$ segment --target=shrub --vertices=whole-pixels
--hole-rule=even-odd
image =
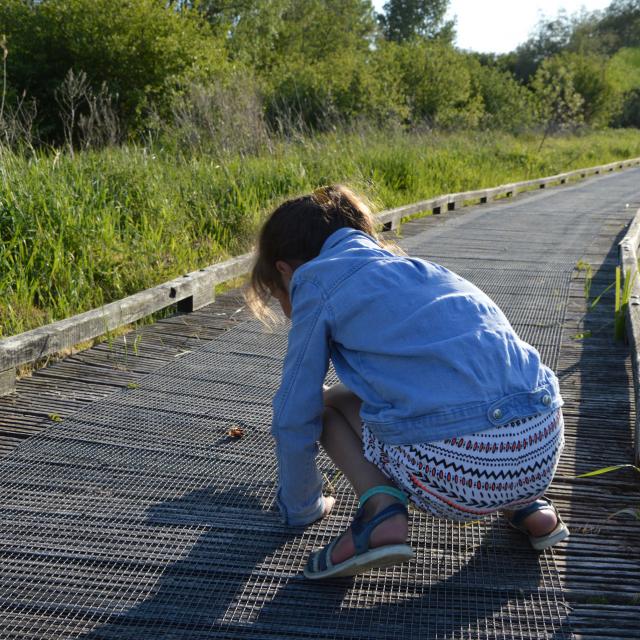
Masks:
[[[402,71],[403,87],[411,113],[411,118],[414,123],[424,122],[433,127],[451,128],[460,127],[477,127],[483,115],[482,100],[479,95],[474,94],[471,73],[464,54],[457,51],[451,46],[443,43],[414,40],[401,46],[397,50]]]
[[[187,78],[206,78],[223,72],[227,66],[226,55],[220,43],[214,39],[211,30],[195,11],[177,11],[160,0],[43,0],[37,3],[20,0],[0,0],[0,32],[6,33],[9,52],[9,80],[16,94],[25,92],[37,100],[42,132],[48,139],[59,140],[64,136],[54,92],[62,84],[70,69],[76,74],[86,73],[88,83],[97,94],[105,82],[110,93],[118,98],[118,109],[126,127],[140,127],[144,121],[145,111],[151,103],[161,110],[168,107],[172,87],[180,80]]]
[[[534,96],[530,90],[516,81],[512,75],[493,66],[482,65],[476,60],[472,58],[469,62],[472,75],[473,90],[482,98],[483,112],[480,122],[481,128],[500,129],[513,132],[526,130],[536,123],[536,112]]]

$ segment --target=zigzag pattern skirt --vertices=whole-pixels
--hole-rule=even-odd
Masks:
[[[526,506],[542,496],[553,478],[564,444],[562,411],[558,410],[519,419],[495,428],[446,440],[407,445],[387,445],[376,438],[367,426],[363,423],[363,443],[365,457],[381,469],[385,475],[407,493],[411,501],[416,507],[437,517],[463,521],[476,520],[502,509],[516,509]]]

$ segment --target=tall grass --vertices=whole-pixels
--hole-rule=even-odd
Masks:
[[[538,153],[539,140],[532,136],[515,137],[504,134],[410,134],[399,132],[336,133],[272,145],[272,152],[250,157],[183,155],[168,149],[131,146],[79,153],[73,158],[64,154],[33,153],[28,156],[0,149],[0,335],[8,336],[100,305],[249,249],[261,219],[278,200],[332,182],[345,182],[365,192],[379,208],[396,206],[443,193],[474,189],[640,155],[640,130],[616,131],[553,139]]]

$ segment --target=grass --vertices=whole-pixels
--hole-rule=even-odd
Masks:
[[[400,132],[336,133],[274,145],[271,152],[249,157],[180,156],[173,151],[130,146],[76,154],[74,159],[64,154],[40,153],[28,156],[0,150],[0,336],[6,336],[85,311],[250,249],[261,220],[277,201],[331,182],[345,182],[367,194],[378,209],[393,207],[442,194],[498,185],[640,155],[640,130],[616,130],[551,139],[538,154],[538,137],[488,133],[410,135]]]

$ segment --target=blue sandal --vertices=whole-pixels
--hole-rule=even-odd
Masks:
[[[370,549],[370,537],[374,528],[382,522],[396,515],[401,514],[408,516],[406,494],[390,486],[376,486],[366,492],[361,496],[358,509],[351,524],[351,529],[355,550],[355,554],[342,562],[335,564],[331,563],[331,555],[335,546],[340,538],[335,539],[323,548],[311,554],[303,573],[308,579],[316,579],[356,575],[374,568],[381,568],[414,559],[414,553],[410,546],[406,544],[387,545]],[[370,497],[380,493],[384,493],[392,496],[403,502],[390,505],[367,522],[363,521],[364,511],[363,506]]]
[[[512,527],[526,535],[534,549],[539,550],[544,550],[569,537],[569,530],[561,518],[554,504],[548,499],[542,498],[525,507],[514,512],[513,516],[506,519]],[[532,536],[526,528],[522,524],[527,517],[545,508],[551,508],[555,513],[557,520],[557,525],[552,531],[545,535],[541,536]]]

